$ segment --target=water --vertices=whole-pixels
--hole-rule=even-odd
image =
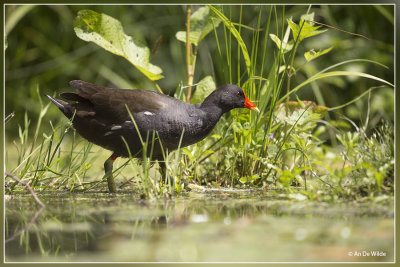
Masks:
[[[253,192],[234,192],[225,194],[215,193],[190,193],[186,196],[160,200],[142,200],[136,195],[128,193],[112,195],[100,193],[70,194],[48,194],[39,196],[47,206],[41,210],[30,195],[15,195],[5,200],[5,262],[12,262],[175,262],[272,262],[333,261],[337,262],[350,261],[394,261],[394,218],[392,201],[335,204],[303,200],[295,200]]]

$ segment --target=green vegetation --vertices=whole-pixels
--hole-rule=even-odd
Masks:
[[[57,109],[42,99],[43,93],[54,94],[66,88],[69,80],[78,79],[103,85],[111,84],[123,88],[137,88],[162,91],[186,101],[199,102],[218,85],[231,82],[242,87],[261,112],[257,114],[244,110],[235,110],[222,118],[210,136],[199,143],[165,155],[167,172],[164,178],[157,171],[157,164],[144,157],[140,159],[119,159],[114,170],[118,189],[137,192],[144,197],[162,197],[179,194],[187,190],[238,188],[269,190],[277,194],[295,195],[315,200],[365,199],[393,195],[394,185],[393,84],[393,6],[271,6],[196,6],[186,10],[179,6],[37,6],[28,9],[24,6],[6,6],[6,115],[15,112],[15,116],[6,122],[6,170],[27,182],[37,192],[74,192],[105,191],[108,185],[102,179],[102,163],[110,153],[87,142],[74,133],[70,122],[63,118]],[[27,189],[6,176],[6,194],[12,194]],[[189,27],[185,30],[185,12],[190,12]]]

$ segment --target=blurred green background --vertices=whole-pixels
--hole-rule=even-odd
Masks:
[[[186,85],[187,80],[186,71],[185,44],[175,39],[176,32],[185,30],[186,7],[181,5],[59,5],[20,6],[7,5],[5,9],[7,48],[5,52],[5,116],[14,111],[15,116],[6,126],[6,142],[11,141],[18,132],[18,125],[23,125],[25,110],[33,125],[40,111],[38,96],[47,104],[44,94],[53,95],[62,91],[70,90],[68,84],[70,80],[78,79],[101,85],[155,90],[154,85],[125,59],[110,53],[94,44],[83,41],[76,36],[73,27],[73,21],[79,10],[87,9],[106,14],[120,20],[126,33],[141,41],[151,49],[151,63],[162,68],[164,78],[158,81],[159,86],[168,94],[172,94],[181,84]],[[364,62],[345,65],[340,69],[358,71],[368,73],[393,83],[394,77],[394,6],[352,5],[312,5],[310,11],[315,13],[315,20],[339,29],[327,28],[328,32],[314,38],[310,38],[303,42],[296,55],[295,65],[302,66],[305,62],[303,54],[312,49],[318,51],[333,46],[333,51],[303,66],[291,81],[292,88],[320,70],[339,62],[346,60],[358,58],[373,60],[386,65],[388,69]],[[315,89],[310,85],[297,93],[300,99],[316,101],[329,107],[333,107],[346,103],[372,87],[381,85],[377,81],[361,78],[344,78],[340,77],[320,80],[316,84],[323,97],[316,100]],[[200,44],[198,54],[194,83],[208,75],[212,76],[218,85],[231,82],[235,83],[238,79],[235,62],[240,59],[234,58],[232,66],[233,78],[229,81],[225,47],[221,42],[222,54],[219,54],[215,35],[212,31]],[[383,119],[393,122],[394,104],[394,93],[392,88],[383,87],[373,91],[370,101],[370,125],[371,129]],[[309,6],[277,6],[277,13],[285,16],[271,20],[270,31],[280,36],[282,22],[291,17],[298,23],[301,15],[306,13]],[[265,28],[270,6],[243,6],[241,24],[254,28],[257,23],[259,8],[264,9],[261,25]],[[360,122],[365,121],[368,96],[330,115],[343,114],[353,120]],[[266,79],[278,49],[270,39],[267,45],[267,53],[263,76]],[[234,22],[239,23],[240,5],[223,5],[225,15]],[[45,120],[56,122],[63,117],[57,109],[53,107],[48,110]],[[254,31],[242,27],[241,34],[249,50]],[[224,39],[224,28],[221,24],[217,30],[220,41]],[[237,51],[237,44],[233,40],[232,51]],[[369,39],[347,33],[361,34]],[[48,129],[49,125],[45,122],[42,127]],[[245,72],[245,66],[242,62],[241,70]],[[193,12],[200,6],[193,6]],[[36,94],[39,87],[40,95]],[[261,53],[256,57],[261,58]]]

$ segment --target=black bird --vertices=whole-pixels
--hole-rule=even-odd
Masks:
[[[104,164],[105,174],[110,192],[116,192],[116,187],[112,174],[113,162],[118,157],[129,157],[129,152],[132,157],[143,157],[143,151],[142,141],[148,143],[147,150],[148,157],[152,146],[152,158],[158,160],[161,167],[165,168],[163,153],[177,149],[181,140],[180,146],[184,147],[195,143],[203,139],[209,134],[223,114],[235,108],[247,108],[254,111],[259,112],[258,108],[247,98],[242,88],[230,84],[221,86],[213,92],[200,104],[190,104],[166,95],[147,90],[125,90],[104,87],[78,80],[70,81],[70,86],[76,89],[76,92],[67,92],[59,94],[62,98],[74,102],[71,103],[47,96],[63,113],[67,118],[72,119],[73,126],[80,135],[89,141],[113,152]]]

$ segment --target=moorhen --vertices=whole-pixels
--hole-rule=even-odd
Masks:
[[[147,156],[152,152],[152,158],[158,160],[161,167],[165,169],[165,164],[163,160],[163,152],[175,150],[178,146],[183,147],[196,143],[207,136],[224,113],[236,108],[247,108],[254,111],[259,112],[258,108],[247,98],[244,92],[240,87],[230,84],[221,86],[213,92],[200,104],[190,104],[166,95],[151,91],[141,90],[131,90],[117,89],[104,87],[78,80],[70,81],[70,86],[76,89],[76,92],[66,92],[59,94],[62,98],[73,102],[72,104],[46,95],[63,113],[67,118],[72,119],[73,126],[80,135],[89,141],[113,152],[104,164],[109,192],[116,192],[116,187],[112,174],[113,162],[118,157],[142,157],[143,142],[147,142]]]

